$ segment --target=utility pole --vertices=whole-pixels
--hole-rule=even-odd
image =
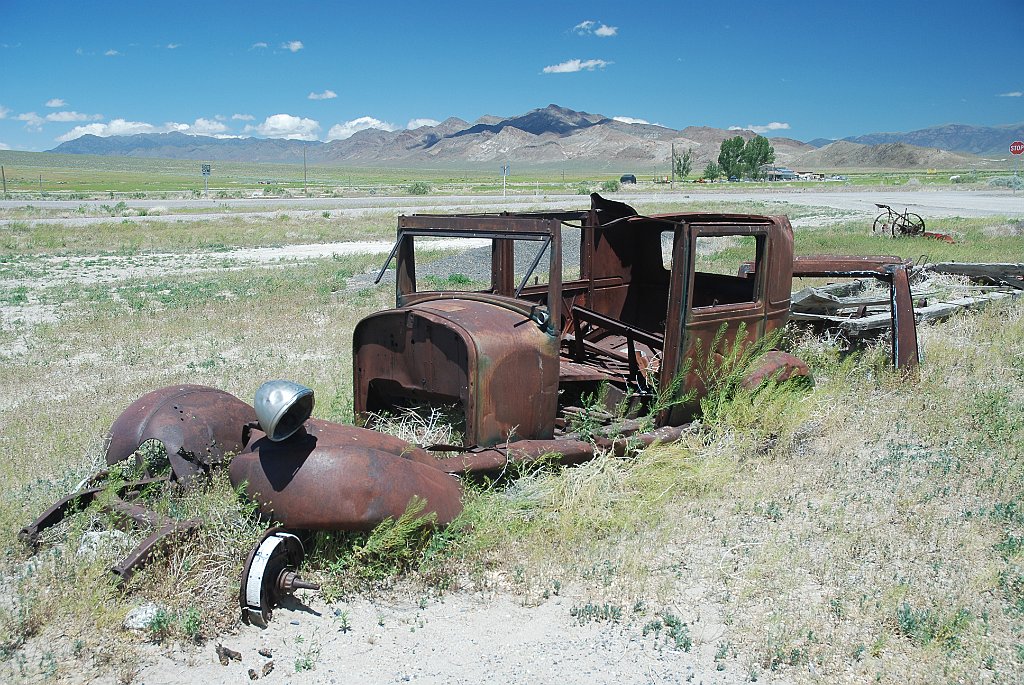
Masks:
[[[510,165],[506,162],[501,168],[503,184],[503,197],[507,196],[506,195],[506,179],[509,174],[510,170]]]
[[[7,190],[6,178],[3,166],[0,164],[0,176],[2,176],[3,182],[3,189],[4,199],[8,199]]]
[[[307,182],[307,176],[306,153],[306,146],[304,143],[303,148],[303,153],[304,175],[304,193],[307,198],[309,197]]]
[[[671,157],[670,162],[671,176],[670,189],[674,190],[675,170],[675,160],[674,141],[671,145]]]
[[[42,186],[41,173],[39,176],[39,187],[40,195],[42,192]]]

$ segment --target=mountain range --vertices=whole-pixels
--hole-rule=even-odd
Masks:
[[[693,169],[699,172],[708,161],[716,160],[722,140],[739,135],[749,140],[755,132],[692,126],[677,130],[655,124],[629,122],[552,105],[512,117],[487,116],[471,123],[452,117],[436,125],[407,130],[364,129],[347,138],[325,142],[261,138],[216,138],[175,132],[104,137],[85,135],[50,149],[51,153],[275,163],[301,163],[304,158],[308,164],[440,168],[444,167],[485,168],[507,162],[518,166],[648,171],[668,168],[673,144],[677,153],[693,149]],[[949,168],[982,162],[973,155],[1005,155],[1007,142],[1024,137],[1024,126],[988,127],[949,125],[905,133],[875,133],[839,141],[817,140],[806,143],[786,137],[771,137],[777,163],[803,168],[880,167],[902,165]],[[940,148],[919,152],[917,148]]]
[[[875,145],[891,143],[902,143],[922,147],[931,147],[949,151],[985,156],[1005,158],[1009,154],[1008,149],[1009,143],[1015,140],[1024,140],[1024,124],[990,127],[983,127],[958,124],[949,124],[903,133],[875,133],[845,138],[846,141],[867,145]]]

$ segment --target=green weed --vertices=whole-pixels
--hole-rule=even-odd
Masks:
[[[622,617],[622,610],[620,606],[606,603],[598,605],[589,602],[582,606],[572,606],[570,609],[570,615],[581,625],[591,622],[619,622]]]
[[[315,670],[320,657],[321,648],[318,642],[311,640],[307,645],[300,635],[296,641],[301,645],[298,651],[294,664],[295,673],[303,673]]]
[[[964,609],[958,609],[948,614],[944,615],[930,609],[915,609],[905,601],[896,608],[896,631],[919,645],[925,645],[935,642],[949,650],[959,648],[964,634],[970,626],[972,619],[971,614]]]
[[[642,635],[645,637],[649,635],[663,636],[664,643],[679,651],[690,652],[693,644],[688,624],[670,612],[663,612],[656,618],[648,622],[642,629]]]

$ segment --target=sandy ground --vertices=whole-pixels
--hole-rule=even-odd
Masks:
[[[26,288],[31,291],[62,286],[71,283],[84,285],[117,282],[166,276],[180,276],[206,271],[236,270],[257,265],[284,266],[304,260],[326,258],[336,255],[381,255],[381,263],[394,245],[386,241],[353,241],[301,245],[176,253],[147,253],[135,255],[111,255],[27,258],[20,261],[18,266],[29,275],[1,279],[6,288]],[[25,304],[10,304],[0,307],[0,328],[56,321],[61,305],[29,303]],[[473,239],[420,239],[424,249],[442,250],[475,248],[487,245],[490,241]],[[367,287],[373,284],[376,269],[373,274],[365,274],[358,278],[358,287]]]
[[[274,669],[260,680],[269,683],[450,683],[567,684],[678,683],[733,684],[749,681],[750,673],[731,654],[716,661],[718,646],[727,640],[728,630],[711,604],[685,617],[694,644],[689,652],[677,648],[663,637],[642,633],[649,616],[615,622],[579,622],[569,614],[575,600],[556,595],[536,606],[524,606],[520,598],[511,595],[455,593],[427,600],[409,594],[397,601],[357,599],[329,607],[313,598],[310,607],[279,608],[266,629],[242,625],[236,634],[222,636],[218,642],[241,654],[241,659],[222,667],[215,653],[215,640],[201,647],[149,648],[151,661],[138,675],[136,681],[148,685],[184,682],[237,683],[249,680],[249,668],[261,675],[266,664],[272,660]],[[757,683],[781,683],[769,673],[759,673]]]
[[[34,261],[25,260],[41,273],[38,277],[8,280],[11,286],[25,286],[31,289],[59,285],[71,282],[82,284],[105,283],[158,276],[181,275],[203,271],[239,269],[259,265],[285,264],[302,260],[326,258],[336,255],[387,255],[394,245],[388,241],[351,241],[258,248],[248,248],[180,253],[148,253],[133,255],[109,255],[70,257],[44,257]],[[441,250],[474,248],[490,244],[486,239],[422,239],[416,244],[424,249]]]

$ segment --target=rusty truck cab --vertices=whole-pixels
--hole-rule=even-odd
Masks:
[[[560,387],[566,398],[592,391],[595,383],[607,382],[612,401],[619,401],[626,395],[649,402],[656,393],[669,393],[675,377],[683,376],[678,392],[694,391],[694,400],[657,416],[658,423],[675,425],[688,419],[704,391],[698,361],[717,352],[711,345],[724,325],[718,344],[731,346],[742,327],[747,340],[757,339],[786,323],[789,311],[793,241],[792,229],[786,217],[689,213],[641,216],[629,206],[594,196],[592,222],[582,228],[581,281],[563,283],[563,356]],[[737,251],[740,256],[719,273],[704,269],[701,257],[722,249]],[[759,265],[754,278],[737,275],[737,266],[747,260]]]
[[[704,391],[696,359],[718,354],[711,343],[732,345],[740,329],[750,341],[787,322],[792,268],[793,232],[786,217],[686,213],[643,216],[627,205],[594,195],[588,212],[400,216],[398,238],[389,260],[396,259],[396,308],[371,315],[357,325],[354,335],[354,409],[362,416],[400,406],[438,404],[453,406],[465,417],[464,446],[484,447],[521,440],[550,440],[562,425],[562,411],[599,394],[609,406],[638,414],[651,407],[659,393],[694,391],[696,398]],[[490,283],[476,284],[471,291],[424,287],[426,280],[416,281],[416,240],[424,238],[481,238],[490,253]],[[701,269],[701,255],[718,249],[738,250],[738,257],[726,274]],[[657,425],[679,425],[691,417],[696,401],[659,412]],[[754,277],[738,276],[736,268],[743,261],[755,262]],[[672,384],[681,375],[681,388]]]

